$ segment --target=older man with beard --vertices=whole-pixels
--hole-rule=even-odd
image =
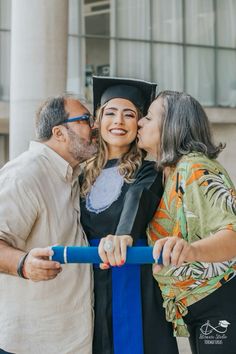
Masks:
[[[29,150],[7,164],[0,171],[0,307],[0,352],[23,354],[41,353],[48,354],[58,353],[63,354],[90,354],[93,328],[92,319],[92,284],[91,269],[89,265],[71,265],[63,269],[59,263],[50,260],[53,251],[48,246],[53,244],[72,245],[87,245],[87,240],[80,224],[79,188],[78,177],[80,169],[79,164],[90,157],[97,151],[91,140],[91,129],[93,121],[87,109],[76,99],[66,96],[47,99],[38,111],[36,123],[37,142],[31,142]]]

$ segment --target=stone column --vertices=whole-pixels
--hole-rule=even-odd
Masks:
[[[50,96],[60,94],[66,91],[67,63],[67,43],[68,21],[68,0],[12,0],[11,64],[10,110],[10,158],[13,158],[28,148],[29,141],[34,137],[34,124],[35,112],[41,101]]]

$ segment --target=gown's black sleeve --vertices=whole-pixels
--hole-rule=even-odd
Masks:
[[[115,234],[118,235],[122,235],[127,234],[132,236],[136,240],[140,238],[146,238],[145,233],[148,222],[150,221],[159,203],[163,193],[162,178],[162,173],[156,170],[155,163],[151,161],[144,161],[138,172],[134,183],[130,185],[129,189],[125,195],[123,203],[123,207]]]

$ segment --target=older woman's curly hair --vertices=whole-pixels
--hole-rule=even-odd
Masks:
[[[98,152],[95,157],[94,157],[88,161],[85,166],[83,176],[81,190],[81,196],[84,197],[88,194],[92,186],[106,164],[108,160],[108,150],[106,142],[103,139],[101,135],[101,122],[103,115],[103,113],[107,103],[102,106],[99,109],[96,116],[97,116],[96,122],[98,127]],[[119,160],[118,169],[120,173],[124,178],[127,183],[132,183],[134,179],[135,174],[137,170],[141,165],[142,161],[145,156],[145,152],[138,148],[136,138],[130,145],[129,149]],[[141,113],[136,107],[138,114],[138,121],[141,117]]]
[[[210,159],[215,159],[224,148],[226,144],[219,143],[218,145],[213,142],[209,120],[201,104],[193,97],[183,92],[171,91],[166,90],[159,93],[155,100],[162,97],[163,103],[163,113],[161,125],[160,159],[158,162],[158,167],[163,168],[167,166],[175,166],[183,155],[186,155],[192,152],[199,152],[205,154]]]

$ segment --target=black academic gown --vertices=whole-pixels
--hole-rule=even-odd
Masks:
[[[152,275],[152,265],[126,265],[106,270],[100,270],[96,264],[94,270],[95,308],[95,323],[93,347],[93,354],[174,354],[178,353],[176,342],[172,334],[172,327],[165,319],[164,310],[162,306],[162,299],[159,287]],[[134,245],[146,245],[146,228],[156,209],[163,192],[162,181],[162,174],[156,171],[154,162],[144,161],[136,175],[134,183],[130,184],[124,183],[119,196],[107,209],[99,213],[92,212],[87,209],[85,199],[81,199],[81,221],[91,245],[98,245],[100,238],[110,234],[122,235],[127,234],[132,236],[134,240]],[[109,160],[105,168],[115,167],[117,160]]]

